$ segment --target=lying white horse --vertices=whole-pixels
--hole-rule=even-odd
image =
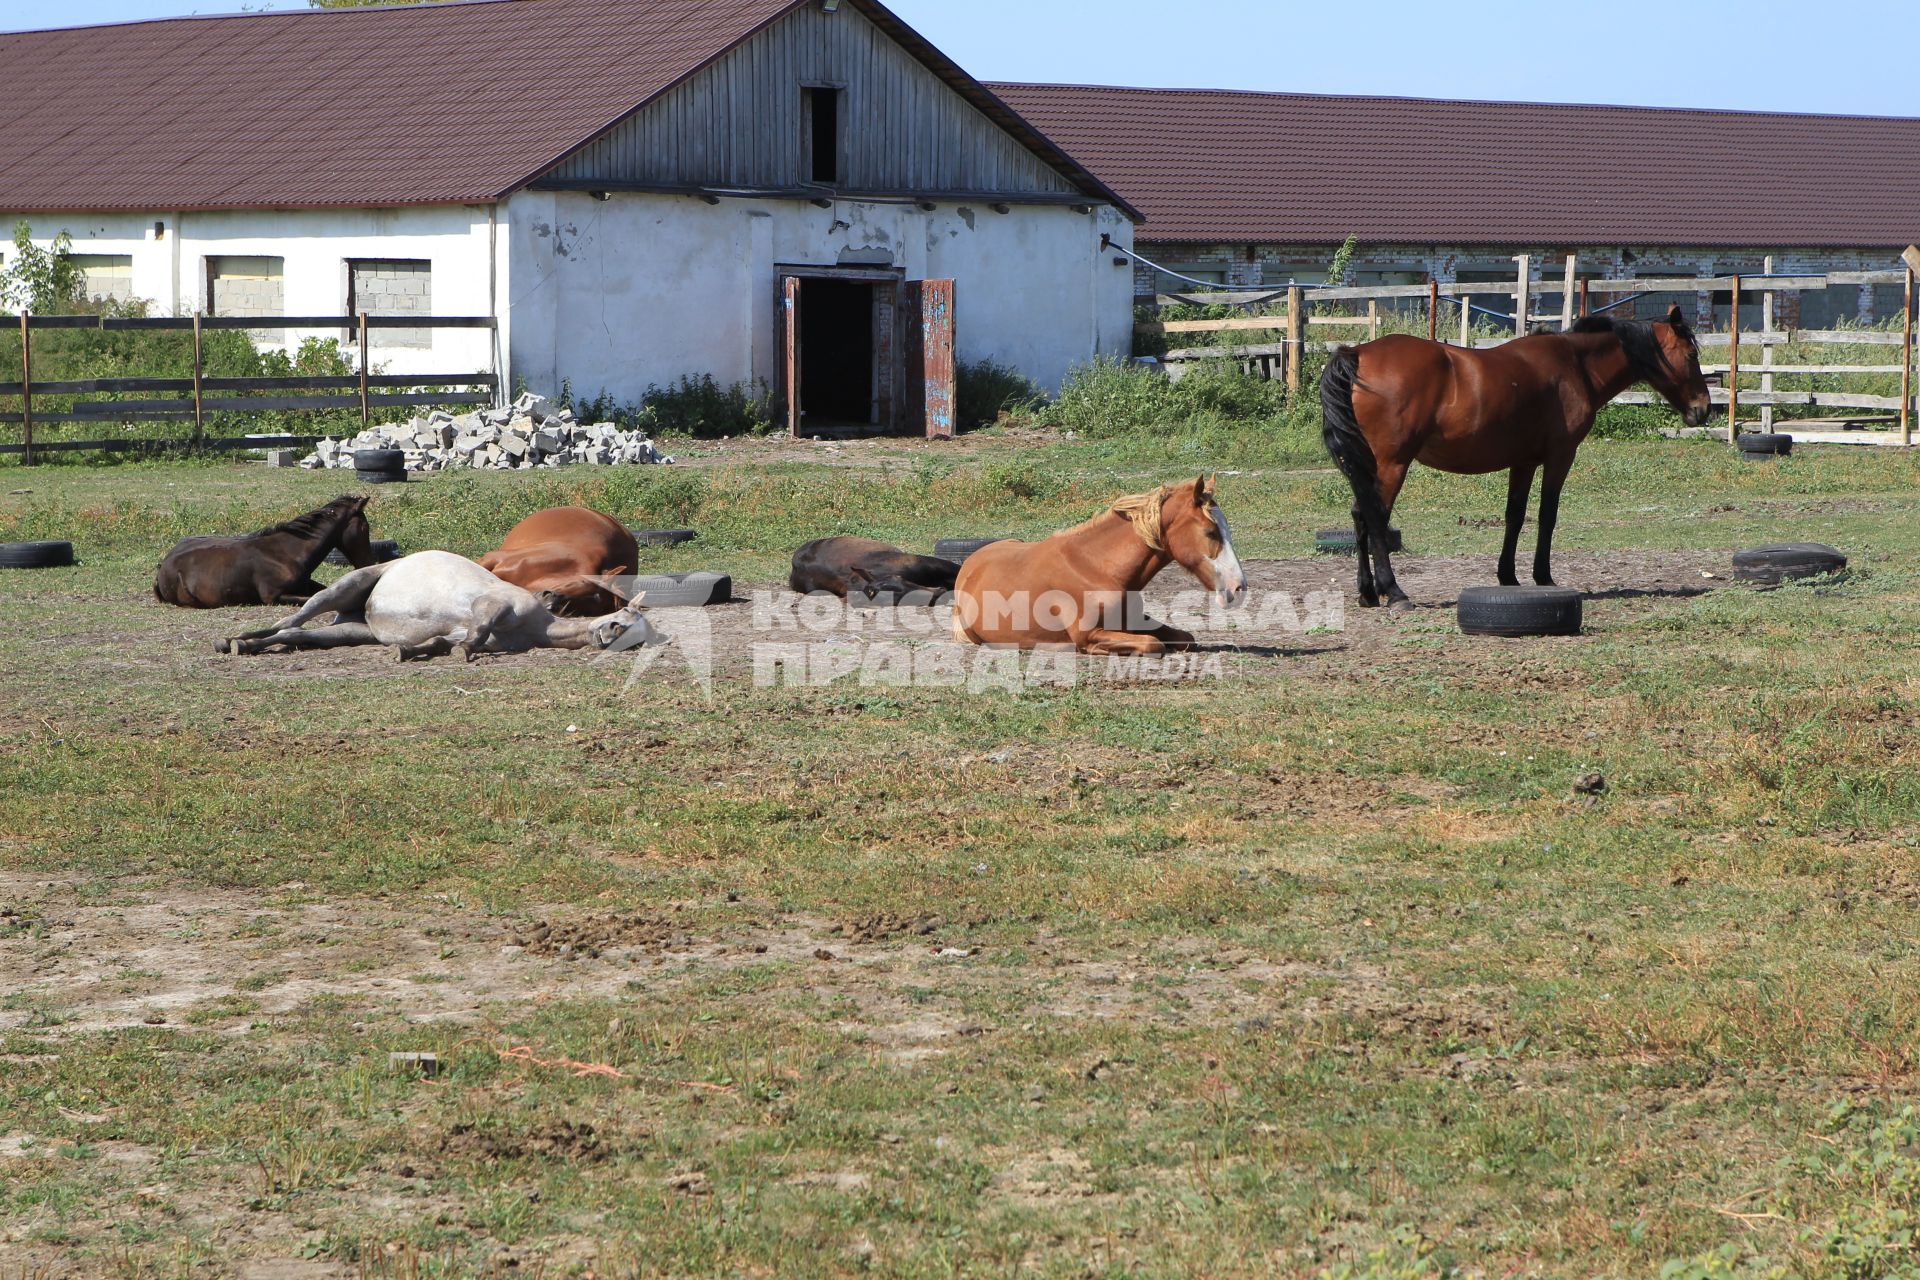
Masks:
[[[516,652],[536,648],[628,648],[655,642],[656,634],[640,610],[638,596],[614,613],[592,618],[558,618],[528,590],[504,581],[472,561],[445,551],[427,551],[350,572],[311,598],[303,607],[275,625],[215,643],[217,651],[256,655],[271,648],[316,649],[375,644],[395,645],[402,661],[457,652],[469,661],[480,652]],[[333,624],[305,630],[304,623],[329,612],[337,615]]]

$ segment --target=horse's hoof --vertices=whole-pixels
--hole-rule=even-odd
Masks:
[[[1414,603],[1407,597],[1403,595],[1395,597],[1389,601],[1388,608],[1395,614],[1412,612],[1415,607]]]
[[[477,657],[476,652],[469,646],[465,644],[453,646],[451,653],[466,663],[472,663]]]
[[[405,646],[395,645],[393,651],[395,660],[400,663],[407,663],[410,659],[410,654]]]
[[[213,647],[216,653],[223,654],[228,654],[233,652],[233,641],[226,639],[215,640]]]
[[[1362,595],[1359,600],[1361,607],[1366,608],[1375,608],[1380,606],[1381,602],[1378,596],[1370,596]]]

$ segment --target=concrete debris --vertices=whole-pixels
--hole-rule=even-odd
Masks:
[[[575,421],[572,410],[551,408],[544,397],[526,392],[510,406],[455,416],[440,409],[405,422],[375,426],[344,442],[326,438],[298,465],[308,469],[352,469],[355,450],[391,448],[403,450],[406,471],[431,472],[459,468],[508,469],[555,468],[568,465],[669,465],[673,463],[643,431],[625,430],[610,422],[588,424]]]

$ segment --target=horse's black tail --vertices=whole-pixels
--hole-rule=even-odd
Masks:
[[[1351,346],[1341,346],[1332,357],[1321,376],[1320,391],[1323,414],[1322,436],[1325,447],[1352,487],[1363,514],[1371,526],[1377,518],[1379,529],[1386,529],[1387,515],[1378,493],[1376,462],[1372,447],[1359,425],[1354,407],[1353,394],[1358,375],[1359,351]]]

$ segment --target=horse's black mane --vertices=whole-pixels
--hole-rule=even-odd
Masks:
[[[328,522],[341,520],[343,505],[354,502],[352,495],[343,495],[322,506],[287,521],[258,530],[251,536],[258,537],[278,532],[292,533],[302,537],[311,536],[324,530]]]
[[[1651,378],[1663,370],[1666,364],[1651,322],[1619,319],[1602,315],[1581,317],[1572,327],[1572,333],[1613,333],[1620,341],[1630,368],[1641,379]]]

